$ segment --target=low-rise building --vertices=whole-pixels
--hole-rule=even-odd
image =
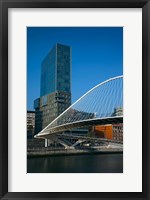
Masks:
[[[123,141],[123,124],[116,124],[114,125],[113,126],[113,140]]]
[[[102,138],[110,139],[114,140],[123,141],[123,124],[111,124],[109,125],[102,125],[94,126],[93,131],[95,135],[96,136]]]

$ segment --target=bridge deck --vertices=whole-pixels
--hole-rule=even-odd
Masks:
[[[65,124],[51,128],[47,130],[45,131],[47,132],[42,132],[35,136],[38,138],[49,138],[50,135],[57,134],[63,132],[67,130],[70,130],[74,128],[79,128],[92,126],[99,125],[114,124],[123,123],[123,117],[122,116],[118,117],[112,117],[100,119],[93,119],[81,121]]]

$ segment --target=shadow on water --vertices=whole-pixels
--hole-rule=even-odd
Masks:
[[[36,157],[28,158],[27,161],[27,173],[123,173],[123,154],[95,154],[91,155],[82,155],[58,156],[40,157]]]

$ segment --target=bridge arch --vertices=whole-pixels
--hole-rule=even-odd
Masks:
[[[49,134],[54,133],[58,131],[63,130],[63,131],[70,127],[70,128],[77,127],[77,125],[81,125],[81,126],[85,123],[91,123],[95,122],[100,124],[101,122],[106,123],[112,123],[112,122],[116,123],[116,119],[122,121],[123,117],[123,76],[116,76],[118,77],[111,78],[97,85],[90,90],[82,96],[74,103],[69,107],[61,114],[47,126],[39,133],[34,137],[40,137],[45,136]]]

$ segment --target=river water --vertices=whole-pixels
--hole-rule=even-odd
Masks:
[[[81,155],[76,155],[56,156],[40,157],[36,157],[28,158],[27,161],[27,173],[123,173],[123,154],[119,153],[117,154],[101,154]]]

